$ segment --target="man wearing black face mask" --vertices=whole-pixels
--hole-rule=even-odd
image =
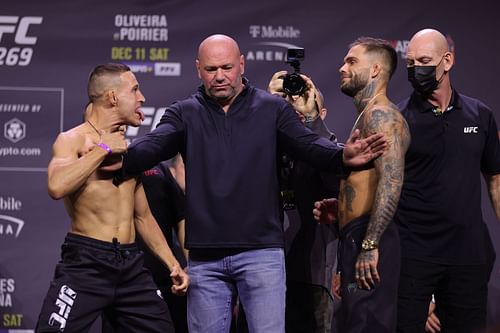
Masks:
[[[500,221],[500,146],[496,122],[490,109],[480,101],[460,94],[451,85],[449,73],[454,63],[454,54],[450,51],[445,36],[433,29],[425,29],[416,33],[409,43],[407,56],[408,78],[415,90],[408,99],[398,105],[409,126],[412,140],[405,158],[405,176],[399,204],[394,220],[399,227],[401,241],[402,261],[398,300],[398,332],[424,332],[431,296],[435,295],[437,313],[443,332],[474,332],[485,326],[486,318],[487,285],[495,257],[488,231],[482,217],[480,173],[485,177],[491,201],[497,217]]]
[[[446,54],[444,54],[441,58],[437,65],[421,65],[417,66],[415,65],[407,67],[408,75],[408,79],[412,85],[414,89],[424,97],[430,97],[435,90],[438,86],[440,82],[444,77],[444,70],[439,81],[436,77],[436,68],[440,66]]]

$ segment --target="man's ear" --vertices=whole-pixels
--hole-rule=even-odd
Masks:
[[[198,59],[197,58],[195,63],[199,79],[201,79],[201,72],[200,63]]]
[[[109,105],[113,106],[113,107],[117,105],[118,101],[118,100],[115,94],[114,90],[109,90],[105,92],[104,96],[107,103],[109,103]]]
[[[381,65],[377,63],[376,63],[372,65],[371,72],[371,78],[375,78],[375,77],[379,76],[382,69]]]
[[[328,112],[326,108],[323,107],[320,111],[319,114],[322,120],[324,120],[326,117]]]
[[[244,73],[245,63],[245,59],[243,55],[240,55],[240,75],[243,75]]]
[[[455,59],[454,58],[454,54],[451,52],[447,52],[444,55],[444,59],[442,60],[446,63],[444,65],[444,69],[446,72],[450,71],[454,64]]]

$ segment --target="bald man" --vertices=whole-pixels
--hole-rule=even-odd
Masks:
[[[86,332],[98,316],[104,311],[118,332],[174,332],[167,308],[149,272],[143,269],[143,255],[135,243],[136,231],[140,234],[147,245],[171,272],[174,293],[184,294],[188,285],[188,278],[173,255],[158,225],[151,214],[142,185],[136,178],[128,178],[118,185],[113,184],[113,173],[122,167],[122,155],[127,149],[124,134],[125,125],[139,126],[143,118],[140,108],[145,100],[134,75],[127,66],[119,64],[98,65],[91,73],[88,85],[89,104],[85,114],[87,121],[58,135],[53,147],[53,155],[48,167],[48,188],[50,197],[63,200],[72,224],[62,247],[61,260],[58,264],[38,320],[36,332]]]
[[[410,128],[412,140],[406,155],[405,177],[395,220],[399,228],[402,250],[402,262],[398,306],[398,332],[424,332],[431,296],[435,295],[437,313],[443,332],[475,332],[485,325],[486,316],[487,286],[495,256],[487,228],[482,218],[480,173],[484,176],[496,216],[500,218],[500,147],[496,122],[490,109],[480,101],[461,94],[451,86],[450,73],[454,63],[454,55],[442,33],[433,29],[425,29],[418,32],[412,37],[408,46],[407,59],[408,78],[414,89],[413,95],[398,105]]]
[[[303,126],[292,106],[283,99],[251,86],[243,76],[245,63],[236,41],[226,35],[212,35],[200,43],[196,66],[202,84],[195,94],[168,107],[157,128],[143,137],[135,140],[129,148],[124,161],[123,174],[134,174],[146,169],[181,152],[185,165],[186,179],[186,246],[189,250],[188,270],[192,280],[188,294],[188,324],[190,332],[228,332],[234,303],[238,293],[245,311],[250,331],[284,333],[285,293],[284,240],[281,209],[279,197],[277,151],[286,151],[323,169],[340,172],[345,166],[359,166],[380,155],[386,144],[379,134],[362,140],[357,139],[359,131],[349,139],[344,149],[326,139],[321,138]]]

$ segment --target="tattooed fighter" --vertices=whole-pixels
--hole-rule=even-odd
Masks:
[[[397,295],[400,255],[398,232],[396,225],[391,222],[397,206],[403,181],[404,165],[404,156],[410,141],[409,131],[406,122],[395,105],[389,100],[386,94],[387,83],[397,67],[397,53],[386,40],[362,37],[352,43],[340,71],[342,92],[353,98],[359,115],[353,128],[360,131],[362,138],[382,131],[388,140],[388,147],[383,155],[361,168],[352,170],[348,176],[341,181],[338,205],[338,220],[340,232],[339,261],[341,308],[336,316],[340,332],[395,332]],[[325,218],[325,210],[332,199],[316,203],[315,214],[317,218]]]

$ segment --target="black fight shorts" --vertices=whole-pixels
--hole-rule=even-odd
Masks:
[[[79,333],[88,331],[91,326],[98,316],[104,313],[108,318],[117,332],[156,332],[161,333],[174,331],[167,306],[153,281],[149,271],[143,267],[143,254],[135,244],[122,245],[116,241],[112,242],[106,242],[70,233],[66,237],[62,247],[61,260],[57,265],[37,323],[36,332],[50,332]]]
[[[361,244],[366,232],[369,216],[363,216],[348,223],[340,232],[338,258],[339,271],[341,272],[341,294],[342,298],[339,310],[335,315],[338,325],[339,332],[348,333],[368,332],[373,333],[392,333],[396,331],[397,298],[400,269],[400,244],[397,226],[391,221],[381,238],[379,245],[379,259],[377,269],[380,276],[380,283],[376,284],[371,290],[359,289],[355,277],[355,266],[357,258],[361,250]]]

